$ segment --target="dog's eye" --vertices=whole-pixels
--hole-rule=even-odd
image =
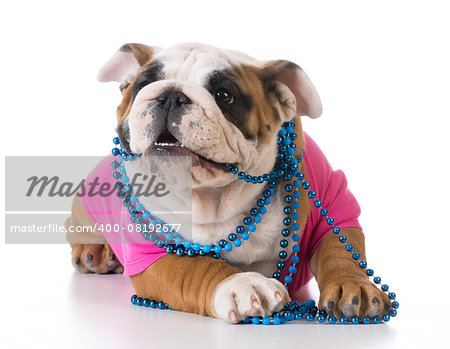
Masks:
[[[218,101],[228,104],[233,104],[235,100],[233,95],[232,92],[224,88],[220,88],[215,94],[215,99]]]

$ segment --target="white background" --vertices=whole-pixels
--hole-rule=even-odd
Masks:
[[[304,119],[304,128],[317,142],[335,168],[343,169],[362,208],[361,222],[365,230],[369,263],[397,294],[400,303],[399,316],[386,325],[368,327],[296,325],[275,328],[232,326],[220,321],[187,314],[143,312],[130,307],[127,300],[132,288],[123,276],[82,276],[71,270],[69,245],[0,245],[0,313],[3,321],[0,330],[1,347],[149,347],[153,345],[186,347],[275,344],[344,346],[385,347],[423,347],[426,342],[446,346],[444,328],[448,328],[446,281],[449,225],[448,182],[450,95],[449,7],[446,1],[225,1],[79,1],[75,2],[23,1],[2,2],[0,10],[1,155],[104,155],[110,150],[115,123],[115,109],[120,100],[118,85],[97,83],[96,71],[123,42],[138,42],[165,47],[184,41],[195,41],[241,50],[260,59],[290,59],[303,67],[317,87],[324,106],[323,116],[316,120]]]

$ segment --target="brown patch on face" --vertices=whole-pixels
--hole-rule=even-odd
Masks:
[[[258,138],[258,146],[267,144],[272,140],[274,132],[277,132],[282,122],[281,111],[278,106],[278,101],[276,93],[272,93],[271,82],[261,78],[260,73],[260,68],[249,65],[244,65],[233,68],[239,78],[239,86],[243,93],[250,95],[253,100],[253,106],[247,118],[244,128],[246,132],[253,135]]]

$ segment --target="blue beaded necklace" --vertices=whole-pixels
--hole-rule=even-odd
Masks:
[[[260,176],[250,176],[233,165],[225,164],[232,174],[236,174],[238,179],[254,184],[267,182],[267,187],[247,216],[239,226],[225,238],[220,240],[216,245],[202,245],[185,239],[169,225],[146,210],[133,193],[133,189],[125,169],[124,162],[134,160],[142,155],[125,153],[117,136],[112,140],[115,145],[111,153],[117,158],[110,164],[114,171],[112,175],[117,181],[115,185],[118,197],[123,200],[123,206],[129,210],[131,222],[136,224],[143,233],[143,238],[152,242],[161,248],[165,248],[167,253],[174,253],[178,256],[202,256],[209,255],[213,258],[217,259],[221,258],[228,261],[220,255],[241,246],[256,229],[257,224],[261,223],[277,186],[283,179],[287,182],[284,187],[286,194],[283,199],[285,203],[282,236],[280,243],[281,250],[278,255],[280,259],[276,266],[277,270],[273,274],[273,278],[280,280],[282,271],[285,267],[288,256],[287,248],[289,244],[287,237],[291,236],[292,240],[296,243],[300,240],[298,219],[299,199],[303,190],[313,202],[313,208],[320,210],[321,218],[325,219],[330,228],[355,261],[377,285],[381,284],[381,277],[375,276],[373,269],[368,269],[366,261],[362,260],[360,255],[347,240],[322,203],[305,179],[304,175],[298,168],[304,154],[303,150],[296,156],[296,146],[293,141],[298,137],[294,132],[295,124],[293,120],[283,124],[279,132],[277,141],[278,151],[275,167],[271,172]],[[392,302],[390,314],[380,316],[359,318],[355,316],[350,319],[344,316],[338,319],[330,315],[324,310],[319,311],[313,299],[303,303],[291,302],[285,305],[282,311],[274,313],[269,317],[248,317],[241,322],[268,325],[278,325],[288,321],[305,319],[310,322],[316,320],[320,323],[361,324],[388,322],[390,318],[396,316],[399,305],[394,292],[389,292],[388,284],[382,284],[380,289],[386,293]],[[296,244],[291,248],[293,252],[290,258],[292,263],[288,270],[289,274],[284,277],[283,281],[286,288],[293,281],[292,277],[297,271],[296,265],[299,261],[300,246]],[[133,295],[130,301],[136,305],[161,309],[172,309],[169,305],[163,302],[140,297]]]

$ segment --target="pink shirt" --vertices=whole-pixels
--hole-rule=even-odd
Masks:
[[[157,260],[166,254],[165,250],[144,239],[141,233],[135,231],[135,224],[130,222],[130,215],[127,209],[123,207],[121,199],[115,193],[107,196],[82,196],[81,200],[87,212],[97,227],[103,234],[118,258],[124,267],[124,275],[130,276],[140,273]],[[360,208],[356,200],[347,187],[347,182],[344,174],[341,170],[334,171],[317,145],[309,136],[305,134],[306,145],[303,160],[306,166],[310,188],[316,192],[316,197],[322,201],[324,207],[335,220],[335,224],[341,228],[352,227],[360,228],[358,217],[360,213]],[[309,261],[313,253],[323,237],[331,230],[325,219],[320,216],[320,210],[312,204],[312,211],[301,236],[299,257],[301,261],[296,265],[297,271],[289,288],[290,293],[295,293],[313,277],[309,267]],[[113,170],[110,164],[115,158],[111,155],[104,158],[87,177],[86,184],[91,183],[97,177],[100,183],[108,183],[114,187],[115,181],[112,177]],[[288,269],[292,264],[289,257],[282,274],[282,281],[288,273]]]

